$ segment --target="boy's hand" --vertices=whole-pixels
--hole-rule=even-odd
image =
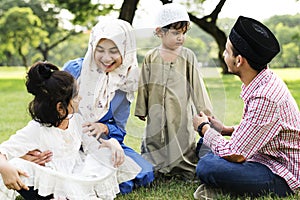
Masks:
[[[137,116],[140,120],[145,121],[146,120],[145,116]]]

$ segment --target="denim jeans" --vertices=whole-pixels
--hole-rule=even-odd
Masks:
[[[220,157],[215,155],[211,152],[208,152],[205,156],[201,157],[197,165],[196,170],[196,174],[199,179],[204,183],[210,186],[218,188],[222,188],[225,192],[229,192],[238,195],[249,195],[254,197],[270,193],[283,197],[294,193],[292,191],[289,187],[284,179],[277,175],[272,172],[269,168],[262,164],[255,162],[248,162],[238,163],[230,162]]]

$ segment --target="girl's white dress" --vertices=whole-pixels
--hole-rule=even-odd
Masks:
[[[126,156],[125,161],[119,168],[114,168],[112,162],[112,155],[110,149],[106,148],[99,148],[100,143],[93,138],[82,133],[82,117],[78,114],[74,114],[69,123],[68,129],[64,130],[54,127],[46,127],[34,121],[30,121],[27,126],[20,130],[0,145],[0,152],[5,155],[12,165],[26,172],[30,178],[22,177],[22,179],[27,186],[32,186],[39,191],[39,195],[44,196],[54,194],[54,198],[67,198],[71,200],[113,199],[119,191],[119,183],[133,179],[139,173],[141,169],[133,160]],[[44,167],[20,158],[28,152],[36,149],[41,151],[50,150],[53,152],[52,160]],[[14,199],[19,194],[13,190],[8,190],[1,179],[0,184],[0,199]],[[82,144],[84,153],[80,149]]]

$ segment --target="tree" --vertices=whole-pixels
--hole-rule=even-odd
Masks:
[[[135,14],[136,9],[137,11],[137,6],[139,2],[139,0],[124,0],[121,8],[120,11],[119,19],[122,19],[130,23],[131,25]]]
[[[282,60],[284,63],[283,67],[295,67],[297,66],[295,65],[299,65],[298,58],[294,55],[299,55],[300,50],[299,46],[294,43],[290,43],[282,45],[282,51],[285,52],[289,52],[282,55]],[[295,66],[293,66],[294,64]]]
[[[212,12],[212,13],[199,19],[195,16],[194,15],[189,13],[190,19],[202,29],[211,35],[215,40],[218,46],[219,51],[218,52],[219,65],[221,66],[223,75],[228,73],[228,69],[224,60],[223,59],[223,53],[225,49],[225,46],[227,38],[226,34],[220,29],[217,25],[218,14],[220,13],[222,8],[226,1],[227,0],[220,0],[216,7],[215,8]]]
[[[30,8],[25,8],[13,7],[8,10],[0,19],[0,31],[2,35],[0,41],[2,48],[0,48],[13,55],[16,53],[20,56],[22,60],[22,64],[27,67],[28,65],[28,56],[30,53],[31,46],[38,47],[40,41],[47,41],[46,36],[47,38],[47,32],[42,29],[41,23],[40,19],[36,16]]]
[[[272,30],[279,41],[281,47],[281,51],[278,56],[275,57],[272,61],[272,66],[275,67],[291,67],[289,66],[299,67],[300,61],[300,47],[299,49],[300,43],[300,14],[295,15],[282,15],[280,16],[276,15],[270,18],[265,22],[268,27]]]
[[[89,27],[93,26],[97,16],[104,14],[104,15],[113,9],[112,5],[104,6],[105,8],[100,8],[104,5],[96,4],[92,4],[90,0],[71,0],[67,3],[63,0],[9,0],[7,1],[0,1],[0,13],[1,19],[3,14],[13,7],[27,8],[31,8],[34,14],[39,18],[41,22],[40,26],[47,32],[47,39],[43,40],[38,39],[38,40],[34,42],[40,41],[39,45],[31,46],[28,47],[31,52],[36,51],[40,52],[42,56],[35,56],[37,60],[49,60],[49,52],[63,42],[67,40],[72,36],[78,35],[83,29],[84,31],[84,26]],[[75,13],[74,17],[71,21],[74,25],[68,29],[62,25],[63,20],[67,20],[61,17],[60,12],[69,10]],[[81,28],[79,31],[75,30],[76,24],[80,24]],[[8,52],[4,53],[8,56],[11,54]],[[15,24],[18,26],[22,26],[22,24]],[[1,51],[4,52],[4,49]]]
[[[50,0],[29,0],[25,1],[23,0],[19,1],[11,0],[10,1],[0,2],[0,13],[1,19],[8,10],[14,7],[25,8],[30,8],[35,16],[39,19],[40,23],[39,24],[39,28],[46,32],[46,38],[40,39],[34,38],[37,40],[30,43],[39,44],[33,46],[31,45],[27,47],[31,53],[36,51],[40,52],[41,56],[34,56],[35,58],[33,62],[37,60],[48,60],[49,51],[56,47],[57,45],[66,40],[72,35],[76,34],[74,30],[69,31],[60,26],[60,20],[58,16],[61,10],[60,8],[56,7],[52,4],[50,4]],[[23,23],[22,21],[18,21],[14,24],[21,27],[27,24],[17,24],[17,22]]]
[[[102,1],[98,0],[67,0],[69,1],[61,0],[52,0],[52,3],[59,7],[59,8],[68,10],[68,11],[75,17],[71,20],[72,24],[83,26],[89,28],[93,27],[96,22],[97,22],[97,17],[102,16],[104,16],[113,11],[119,10],[114,8],[114,4],[105,4],[100,2]]]

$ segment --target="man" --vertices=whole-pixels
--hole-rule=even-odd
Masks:
[[[208,117],[202,112],[193,119],[194,128],[203,138],[203,144],[209,147],[212,151],[201,157],[197,165],[196,173],[203,184],[199,186],[194,194],[195,198],[212,199],[217,192],[228,192],[232,194],[256,196],[272,193],[281,197],[293,194],[300,190],[300,113],[295,101],[285,84],[274,73],[269,70],[267,65],[280,50],[278,41],[269,29],[261,23],[251,18],[240,16],[231,30],[224,53],[224,59],[230,72],[238,76],[242,82],[241,98],[244,102],[244,111],[240,125],[233,127],[226,126],[212,117]],[[223,135],[232,135],[230,140],[225,139]]]

